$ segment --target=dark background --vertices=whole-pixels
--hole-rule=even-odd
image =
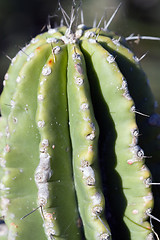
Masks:
[[[7,70],[10,63],[9,59],[5,56],[7,55],[12,59],[18,51],[20,47],[22,47],[29,42],[31,38],[40,33],[42,28],[47,24],[48,15],[52,15],[56,14],[61,16],[61,13],[57,11],[57,1],[55,0],[0,0],[0,87],[2,87],[3,77]],[[126,36],[130,35],[132,33],[143,35],[157,36],[160,37],[160,0],[121,0],[122,6],[110,26],[110,29],[115,31],[119,34]],[[140,45],[132,44],[135,51],[138,57],[141,57],[144,53],[148,51],[147,56],[143,59],[141,63],[150,80],[151,86],[156,97],[160,104],[160,41],[140,41]],[[120,2],[120,0],[83,0],[82,3],[85,19],[85,25],[92,25],[93,20],[97,13],[98,22],[104,12],[106,8],[107,18],[108,19]],[[70,7],[72,3],[72,0],[61,0],[61,4],[68,14],[70,14]],[[59,22],[60,18],[55,17],[50,20],[53,27],[55,21]]]

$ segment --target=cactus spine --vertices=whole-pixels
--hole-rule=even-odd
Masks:
[[[150,144],[145,140],[145,136],[155,137],[151,128],[145,129],[146,124],[146,118],[135,114],[136,110],[149,115],[154,114],[154,99],[152,95],[145,76],[137,60],[131,51],[126,47],[126,43],[117,38],[113,33],[97,28],[90,29],[80,24],[74,32],[64,26],[56,29],[51,29],[31,40],[30,44],[16,55],[5,77],[4,88],[1,98],[1,112],[2,116],[0,121],[1,137],[0,155],[1,165],[0,173],[1,177],[1,213],[8,227],[8,235],[3,239],[18,240],[31,238],[35,240],[53,239],[57,240],[74,239],[100,240],[115,239],[148,240],[153,238],[152,227],[147,219],[153,207],[153,198],[150,185],[147,180],[152,176],[144,163],[144,152],[138,144],[138,135],[143,131],[142,143],[147,148]],[[23,216],[33,210],[33,214],[22,220]]]

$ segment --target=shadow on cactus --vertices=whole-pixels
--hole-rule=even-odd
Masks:
[[[102,240],[113,239],[151,240],[158,236],[159,232],[156,223],[152,224],[151,218],[158,221],[159,190],[151,191],[151,185],[159,181],[159,133],[160,120],[159,115],[155,113],[155,101],[150,89],[147,78],[141,68],[139,62],[127,45],[127,41],[148,37],[131,36],[125,39],[116,35],[108,30],[109,25],[118,10],[119,6],[107,24],[104,20],[104,27],[100,28],[101,22],[91,28],[86,27],[83,22],[83,17],[81,13],[81,25],[76,24],[77,9],[73,3],[70,20],[59,3],[66,25],[55,28],[48,27],[48,31],[33,38],[27,46],[19,51],[12,60],[4,81],[4,89],[1,96],[1,114],[0,129],[1,133],[0,158],[1,166],[0,170],[1,180],[0,204],[2,216],[8,229],[1,239],[18,240],[32,239],[36,240],[53,239],[57,240],[74,239]],[[153,206],[153,194],[155,201],[154,218],[151,212]],[[152,184],[151,172],[153,176],[154,182]],[[143,162],[146,157],[146,166]]]

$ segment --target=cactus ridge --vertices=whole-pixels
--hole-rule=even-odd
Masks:
[[[117,133],[117,136],[115,148],[115,152],[117,157],[117,161],[116,170],[120,175],[122,180],[122,186],[123,190],[128,202],[124,213],[127,217],[127,222],[124,216],[127,226],[129,224],[128,219],[129,218],[134,222],[140,225],[142,218],[145,222],[145,211],[149,208],[147,207],[152,207],[153,202],[152,201],[151,190],[144,187],[144,178],[150,176],[150,174],[146,168],[144,170],[143,161],[143,152],[137,144],[135,138],[134,133],[137,128],[134,114],[130,110],[132,105],[134,104],[131,98],[129,100],[128,91],[126,97],[125,90],[122,86],[125,80],[123,76],[118,70],[113,56],[112,56],[102,47],[97,43],[88,44],[90,43],[85,40],[82,43],[82,48],[89,54],[91,63],[90,68],[93,67],[99,81],[100,86],[103,96],[109,107],[111,116],[115,124],[115,129]],[[133,186],[133,182],[139,191],[133,197],[133,192],[136,192]],[[143,196],[151,196],[145,205]],[[142,228],[143,238],[148,235],[148,230],[144,232]],[[110,101],[111,95],[116,94],[116,98]],[[132,239],[136,238],[133,233]],[[140,230],[136,230],[139,231],[137,235],[140,235]],[[117,103],[117,99],[119,95],[118,105]],[[122,114],[122,110],[127,109]],[[108,78],[111,81],[107,81]],[[126,131],[123,130],[126,128]],[[127,175],[124,173],[127,172]],[[89,61],[89,57],[87,60]],[[114,189],[111,191],[115,191]]]
[[[35,179],[38,189],[38,205],[44,205],[43,209],[44,223],[48,239],[51,234],[58,239],[72,239],[72,235],[76,239],[80,239],[79,231],[76,225],[78,218],[77,207],[75,199],[74,186],[73,187],[71,164],[71,150],[68,126],[68,113],[67,108],[66,85],[67,52],[66,46],[56,46],[52,49],[53,53],[49,57],[43,69],[40,77],[38,95],[38,104],[36,116],[36,121],[41,137],[39,149],[40,153],[40,161],[35,173]],[[49,92],[52,87],[54,90],[54,94]],[[44,125],[39,123],[44,121]],[[49,196],[55,196],[53,199]],[[54,103],[54,108],[52,104],[52,103]],[[70,224],[68,228],[68,223]]]
[[[74,239],[102,240],[113,239],[128,239],[153,239],[152,227],[148,221],[148,214],[153,207],[153,199],[151,187],[147,182],[151,175],[144,162],[144,152],[139,145],[138,138],[139,134],[143,133],[140,143],[147,149],[149,142],[144,140],[146,136],[154,139],[157,133],[152,131],[152,126],[147,132],[144,126],[149,126],[147,117],[135,115],[135,109],[150,116],[155,114],[153,97],[146,78],[137,60],[131,51],[126,47],[126,43],[113,33],[97,28],[87,28],[83,25],[79,25],[73,33],[70,27],[51,28],[46,32],[32,39],[29,45],[19,52],[13,60],[5,77],[4,88],[1,98],[1,111],[2,115],[0,125],[2,142],[0,149],[1,203],[0,201],[1,215],[5,217],[5,221],[8,227],[8,235],[5,239],[14,240],[28,239],[32,231],[32,239],[53,239],[57,240]],[[24,215],[36,208],[40,210],[21,220]],[[143,88],[142,94],[136,89]]]
[[[96,170],[97,168],[97,164],[96,160],[97,156],[97,143],[99,132],[97,124],[93,114],[93,109],[90,95],[89,88],[86,71],[84,58],[78,46],[79,45],[68,44],[68,86],[67,90],[68,94],[69,116],[70,122],[70,132],[72,144],[73,152],[73,169],[75,182],[75,186],[77,193],[80,214],[82,219],[87,239],[91,238],[96,239],[102,238],[103,235],[109,236],[110,234],[109,227],[105,227],[107,223],[103,224],[105,220],[100,219],[96,217],[101,215],[104,208],[104,201],[99,185],[99,177],[97,177],[98,173]],[[99,229],[99,236],[97,229]],[[100,235],[101,231],[102,235]]]
[[[152,161],[157,161],[159,152],[155,146],[159,146],[159,142],[156,141],[157,137],[159,130],[158,131],[159,126],[155,124],[151,125],[152,119],[157,117],[157,121],[159,119],[159,115],[155,115],[155,109],[156,103],[153,95],[149,86],[148,78],[141,69],[138,58],[128,49],[121,45],[117,45],[112,42],[109,38],[103,36],[99,36],[97,40],[107,50],[116,57],[116,61],[119,68],[127,80],[129,92],[134,101],[135,106],[138,111],[145,114],[149,116],[149,118],[143,117],[137,114],[136,117],[137,122],[140,134],[139,141],[147,156],[152,156]],[[137,89],[140,89],[143,88],[143,91],[137,91]],[[149,129],[146,131],[146,127]],[[149,148],[146,146],[150,146]],[[136,81],[135,79],[136,76]]]

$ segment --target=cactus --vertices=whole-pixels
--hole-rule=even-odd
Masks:
[[[8,228],[8,234],[3,238],[11,240],[40,239],[57,240],[74,239],[101,240],[114,239],[151,240],[155,232],[149,220],[153,206],[153,196],[151,188],[151,174],[144,161],[146,152],[148,156],[153,156],[152,163],[157,164],[158,150],[154,151],[158,144],[156,139],[159,126],[158,122],[159,116],[155,114],[154,98],[152,94],[146,77],[142,70],[138,60],[127,46],[126,40],[107,30],[108,24],[104,29],[98,28],[88,28],[82,23],[73,30],[73,13],[69,27],[61,26],[55,29],[49,28],[48,31],[32,39],[30,43],[13,58],[4,81],[4,88],[1,98],[1,115],[0,128],[1,134],[0,157],[1,169],[0,167],[1,182],[0,203],[1,213]],[[153,166],[149,164],[151,171]]]

